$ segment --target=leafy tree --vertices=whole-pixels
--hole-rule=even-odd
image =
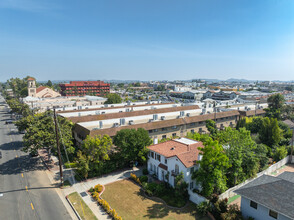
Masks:
[[[119,94],[113,93],[109,93],[107,96],[107,102],[106,100],[105,104],[112,104],[121,103],[122,101],[122,100]]]
[[[200,168],[193,173],[192,178],[195,179],[199,183],[200,183],[202,188],[201,191],[204,196],[209,196],[213,193],[220,193],[224,192],[227,188],[226,184],[227,178],[225,174],[226,170],[230,167],[229,160],[222,147],[217,141],[209,141],[204,148],[200,148],[201,152],[202,150],[203,157],[201,161],[197,161],[198,164],[200,164]]]
[[[20,90],[20,97],[24,97],[28,96],[28,88],[26,87]]]
[[[23,138],[23,142],[24,146],[23,151],[28,152],[35,152],[39,149],[46,148],[49,154],[52,149],[56,153],[56,138],[55,127],[52,116],[52,112],[48,111],[47,112],[35,115],[34,115],[33,119],[29,117],[26,121],[29,123],[26,125],[22,124],[21,127],[26,128],[26,132]],[[58,132],[61,142],[60,140],[61,147],[63,144],[66,149],[67,153],[72,154],[74,153],[75,149],[73,146],[72,133],[72,123],[61,117],[56,118],[58,122],[59,132]]]
[[[188,192],[187,187],[188,189],[188,183],[185,182],[183,173],[182,172],[176,177],[175,182],[175,195],[177,198],[181,198],[184,199],[188,197]]]
[[[271,95],[267,100],[269,106],[266,110],[266,115],[269,117],[271,117],[279,119],[281,118],[281,112],[285,102],[285,100],[284,96],[278,93],[277,94]]]
[[[286,150],[285,146],[278,146],[280,147],[276,147],[274,152],[273,157],[274,161],[276,161],[276,162],[286,157],[288,152],[287,153],[287,148]]]
[[[143,163],[146,161],[147,157],[148,150],[146,147],[152,144],[152,140],[150,138],[148,133],[145,129],[141,128],[136,129],[138,130],[132,129],[123,129],[117,132],[113,139],[114,143],[117,147],[117,149],[119,152],[122,158],[129,163],[135,161],[139,161],[137,162]]]
[[[77,154],[78,166],[78,172],[86,178],[88,177],[89,171],[95,172],[99,172],[103,167],[105,161],[109,160],[109,157],[108,153],[112,145],[112,142],[111,138],[107,135],[102,136],[104,137],[98,136],[93,137],[87,136],[82,145],[81,150],[79,150]]]
[[[259,137],[262,143],[267,145],[271,147],[278,144],[280,141],[282,137],[282,135],[278,122],[276,118],[271,118],[265,117],[263,120],[263,122],[261,128],[259,132]]]
[[[255,150],[257,146],[255,142],[251,139],[250,131],[247,131],[246,128],[240,128],[240,130],[233,129],[229,127],[224,130],[218,133],[216,139],[219,140],[219,143],[225,145],[225,151],[229,159],[231,165],[227,172],[228,180],[229,185],[232,186],[237,184],[245,180],[245,179],[253,177],[257,173],[259,169],[259,160],[255,154]]]
[[[207,134],[203,134],[195,133],[188,132],[186,137],[191,139],[203,142],[204,145],[211,142],[212,141],[214,140]]]
[[[48,80],[46,84],[48,87],[52,88],[53,85],[51,81],[52,80]]]
[[[212,120],[206,120],[206,127],[208,131],[209,131],[211,136],[215,136],[217,133],[216,122]]]

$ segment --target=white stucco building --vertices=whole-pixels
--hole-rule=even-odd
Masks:
[[[176,176],[182,172],[184,176],[184,180],[189,184],[189,191],[195,188],[199,188],[194,180],[192,180],[192,173],[200,167],[195,161],[201,160],[202,156],[200,153],[199,147],[204,147],[202,143],[197,141],[185,138],[179,138],[181,139],[176,139],[157,144],[152,145],[148,147],[149,151],[148,158],[148,170],[150,174],[155,174],[159,180],[167,182],[172,186],[174,186]]]

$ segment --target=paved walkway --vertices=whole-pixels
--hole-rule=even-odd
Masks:
[[[76,182],[73,177],[75,173],[70,169],[64,169],[64,180],[68,179],[72,183],[72,187],[65,187],[59,195],[65,202],[65,196],[73,192],[78,192],[81,196],[81,193],[85,192],[96,185],[99,184],[105,185],[122,179],[129,178],[131,173],[135,173],[138,176],[142,175],[142,168],[136,168],[130,169],[124,169],[119,171],[104,175],[98,178],[93,178],[86,181],[80,182]],[[82,197],[84,201],[89,207],[99,220],[111,219],[109,216],[97,203],[89,194],[84,194]],[[47,165],[49,175],[52,182],[57,182],[59,179],[59,172],[58,163],[50,161],[47,157],[45,152],[39,152],[41,158]],[[51,160],[56,161],[56,157],[52,156]]]

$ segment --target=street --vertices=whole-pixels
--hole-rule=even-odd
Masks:
[[[2,96],[0,96],[0,155],[3,155],[0,158],[0,219],[7,220],[19,220],[17,219],[30,220],[40,219],[48,220],[71,219],[64,205],[60,199],[55,189],[57,187],[51,183],[45,171],[45,167],[39,157],[32,157],[27,153],[21,152],[22,144],[22,134],[19,134],[14,124],[5,124],[5,121],[10,118],[9,110],[4,106],[5,102]]]

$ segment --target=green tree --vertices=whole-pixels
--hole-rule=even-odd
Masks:
[[[48,150],[49,155],[52,149],[56,153],[56,138],[55,127],[52,116],[52,112],[48,111],[47,112],[35,115],[34,115],[33,119],[31,118],[28,119],[28,125],[21,125],[22,127],[26,127],[26,132],[23,138],[23,145],[24,143],[23,151],[28,152],[35,152],[40,149],[44,148]],[[59,134],[61,146],[62,148],[63,144],[66,149],[67,153],[71,155],[74,153],[75,149],[73,146],[72,129],[72,123],[64,118],[60,117],[57,118],[59,130],[58,134]]]
[[[270,147],[277,145],[280,141],[282,137],[282,133],[277,120],[276,118],[271,118],[265,117],[264,119],[263,117],[263,122],[259,132],[259,137],[262,143]]]
[[[53,86],[52,82],[50,81],[52,80],[48,80],[46,84],[48,87],[52,88]]]
[[[114,93],[110,93],[108,94],[107,95],[107,102],[106,100],[105,104],[114,104],[121,103],[122,101],[122,100],[119,94]]]
[[[287,156],[287,152],[288,153],[286,148],[284,147],[286,146],[278,146],[280,147],[276,147],[274,151],[273,157],[274,161],[278,162],[279,161]]]
[[[89,177],[88,176],[90,171],[94,173],[99,173],[103,167],[105,161],[109,160],[109,156],[108,153],[112,145],[112,141],[110,137],[107,135],[102,136],[104,137],[98,136],[93,137],[87,136],[82,145],[81,150],[79,150],[77,154],[78,166],[78,172],[85,178]]]
[[[142,128],[138,128],[137,130],[133,129],[123,129],[117,132],[113,139],[114,143],[122,158],[128,163],[136,161],[142,163],[146,162],[147,158],[148,149],[146,147],[153,143],[149,136],[148,131]]]
[[[212,120],[206,120],[206,127],[212,137],[214,137],[217,133],[216,122]]]
[[[199,148],[202,152],[203,156],[202,160],[196,162],[200,164],[200,168],[193,173],[192,178],[196,179],[197,183],[201,184],[202,189],[201,191],[203,195],[208,197],[213,193],[220,193],[224,192],[227,188],[226,184],[227,178],[225,174],[227,169],[230,168],[229,159],[225,153],[222,146],[216,141],[211,141],[206,144],[204,148]]]
[[[235,129],[229,127],[224,130],[218,133],[216,139],[219,140],[219,143],[225,146],[225,151],[229,159],[231,165],[227,172],[228,180],[228,185],[233,186],[245,180],[245,179],[253,177],[258,172],[259,168],[259,160],[255,153],[256,147],[257,147],[256,143],[252,139],[250,133],[246,128],[240,128],[239,131]]]
[[[188,197],[188,183],[185,182],[183,172],[181,172],[175,179],[175,196],[178,198],[184,199]]]
[[[284,96],[278,93],[277,94],[271,95],[267,100],[268,104],[268,108],[266,110],[265,108],[267,117],[271,117],[279,119],[281,118],[281,114],[283,106],[284,106],[285,100]]]

